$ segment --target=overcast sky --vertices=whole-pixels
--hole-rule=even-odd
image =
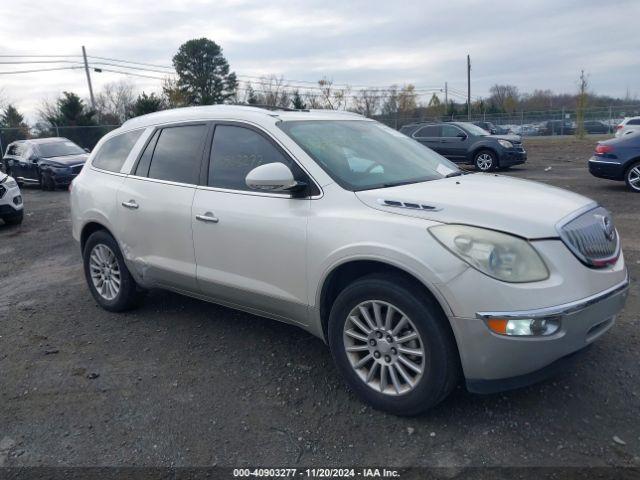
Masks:
[[[241,75],[280,75],[288,79],[314,81],[326,77],[340,84],[380,86],[411,83],[424,91],[443,86],[446,80],[452,89],[466,91],[466,54],[472,57],[472,96],[485,97],[491,84],[499,83],[515,84],[523,92],[547,88],[557,92],[575,92],[580,69],[586,69],[593,92],[615,96],[640,95],[640,0],[436,1],[362,1],[334,0],[312,1],[251,1],[231,0],[197,1],[160,0],[92,1],[68,0],[28,1],[4,0],[0,55],[78,55],[85,44],[88,54],[168,66],[179,45],[190,38],[207,37],[221,45],[233,71]],[[0,75],[0,87],[6,100],[14,102],[32,119],[42,98],[54,99],[64,89],[89,97],[83,69],[14,75]],[[105,72],[92,74],[95,92],[105,84],[122,79],[122,75]],[[159,80],[129,77],[138,90],[160,90]],[[30,65],[0,64],[0,72],[56,66],[48,64]],[[18,59],[0,58],[2,62]]]

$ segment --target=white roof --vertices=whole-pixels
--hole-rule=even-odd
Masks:
[[[366,118],[358,114],[344,111],[328,110],[297,110],[293,111],[281,110],[271,110],[263,108],[248,106],[226,105],[203,106],[180,108],[161,111],[133,118],[127,121],[121,126],[121,130],[127,130],[174,122],[223,119],[228,120],[245,120],[259,123],[268,118],[274,118],[284,120],[338,120],[343,119],[366,120]]]

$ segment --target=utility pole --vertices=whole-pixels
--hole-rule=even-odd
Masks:
[[[471,118],[471,93],[470,78],[471,66],[470,57],[471,56],[467,55],[467,74],[468,94],[467,99],[468,109],[467,107],[468,113],[468,119],[470,122]]]
[[[448,113],[448,82],[445,82],[445,86],[444,90],[445,96],[445,107],[444,111],[445,117]]]
[[[86,53],[85,46],[82,46],[82,51],[84,62],[84,66],[87,79],[90,96],[91,103],[92,105],[92,109],[95,110],[95,101],[92,87],[90,74],[87,59]]]

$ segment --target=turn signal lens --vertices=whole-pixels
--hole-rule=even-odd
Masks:
[[[554,334],[559,328],[559,321],[552,319],[509,319],[491,318],[487,320],[488,327],[494,332],[501,335],[514,336],[544,336]]]

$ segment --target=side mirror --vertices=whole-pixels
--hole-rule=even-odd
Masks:
[[[461,132],[459,132],[456,136],[462,140],[464,140],[468,137],[467,136],[465,133]]]
[[[306,186],[304,183],[296,181],[290,169],[282,163],[276,162],[259,166],[250,171],[245,178],[245,182],[248,187],[252,189],[274,192],[293,192],[298,191]]]
[[[30,160],[33,164],[34,163],[38,160],[38,156],[34,154],[33,154],[29,156],[29,162]]]

